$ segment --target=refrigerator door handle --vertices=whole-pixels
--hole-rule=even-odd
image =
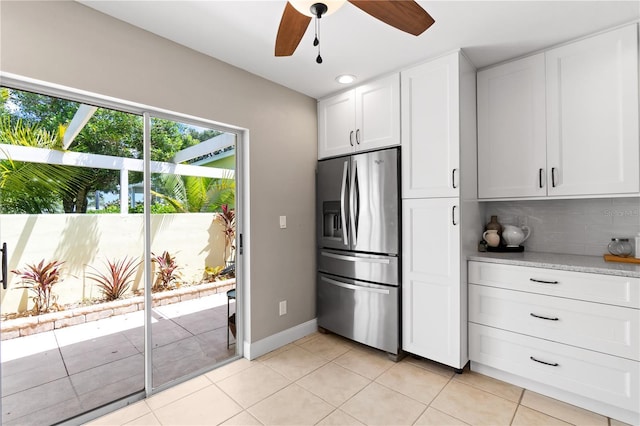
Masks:
[[[360,286],[345,283],[335,280],[322,276],[320,279],[323,281],[336,286],[357,291],[362,291],[374,293],[386,294],[390,294],[390,291],[385,289],[376,288]]]
[[[362,257],[341,255],[332,253],[321,252],[321,256],[323,256],[339,260],[351,261],[356,262],[369,263],[390,264],[389,258],[378,258]]]
[[[353,159],[352,182],[350,189],[350,218],[352,233],[352,247],[355,247],[357,244],[358,224],[359,208],[359,198],[357,178],[357,161]]]
[[[348,174],[348,161],[344,161],[343,173],[342,177],[341,186],[341,191],[340,212],[342,224],[343,232],[343,241],[345,245],[349,246],[348,234],[349,230],[349,226],[346,219],[346,215],[345,210],[346,206],[345,202],[347,186]]]

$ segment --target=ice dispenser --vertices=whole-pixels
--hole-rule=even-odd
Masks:
[[[340,207],[340,201],[325,201],[323,204],[323,226],[322,233],[323,237],[328,238],[342,239],[343,231]]]

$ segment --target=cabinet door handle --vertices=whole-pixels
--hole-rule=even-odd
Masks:
[[[537,359],[532,356],[530,356],[530,359],[533,361],[546,365],[550,366],[554,366],[555,367],[560,365],[557,363],[551,363],[543,361]]]
[[[356,132],[356,144],[360,145],[360,129],[357,129]]]
[[[555,173],[556,169],[554,166],[551,171],[552,185],[552,187],[556,187]]]
[[[457,208],[458,207],[454,205],[452,209],[452,223],[454,226],[458,225],[458,224],[455,219],[455,212]]]
[[[350,146],[354,147],[353,139],[354,131],[350,131],[349,140]]]
[[[549,284],[559,284],[559,282],[557,281],[550,281],[542,280],[531,278],[530,277],[530,281],[538,283]]]
[[[452,171],[452,185],[453,189],[457,189],[457,187],[455,177],[457,171],[458,170],[454,168]]]
[[[539,171],[539,188],[543,188],[543,168],[540,168]]]
[[[530,316],[541,319],[552,321],[557,321],[560,319],[557,317],[548,317],[539,315],[532,313],[530,313]]]

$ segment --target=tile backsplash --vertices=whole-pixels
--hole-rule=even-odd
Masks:
[[[640,230],[640,198],[620,198],[568,200],[508,201],[484,202],[485,224],[489,222],[491,215],[497,215],[500,224],[526,225],[531,228],[531,237],[523,244],[528,251],[588,255],[601,255],[607,252],[607,245],[612,237],[629,237],[632,242],[634,237]]]

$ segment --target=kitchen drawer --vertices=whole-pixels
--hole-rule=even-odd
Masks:
[[[640,361],[640,310],[616,306],[490,287],[474,285],[469,285],[469,321],[579,347]]]
[[[625,277],[529,267],[484,262],[470,261],[468,265],[468,282],[470,283],[562,297],[636,308],[640,308],[640,278]]]
[[[632,411],[636,413],[640,411],[640,366],[639,362],[561,344],[485,326],[469,323],[469,354],[472,361],[482,364],[604,403]]]

